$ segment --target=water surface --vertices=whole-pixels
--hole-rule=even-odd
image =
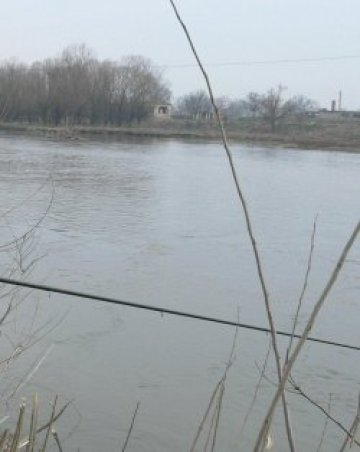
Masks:
[[[241,322],[268,326],[245,223],[222,149],[216,144],[164,140],[90,141],[67,142],[0,134],[0,165],[1,239],[4,244],[28,230],[43,214],[55,190],[50,210],[37,232],[28,254],[41,257],[28,279],[138,302],[236,320],[238,311]],[[67,450],[106,451],[121,449],[137,401],[141,405],[128,451],[178,452],[188,450],[213,389],[224,370],[234,333],[232,328],[65,297],[33,293],[18,307],[16,320],[7,325],[12,340],[45,324],[46,336],[19,359],[3,377],[3,394],[10,395],[49,346],[53,347],[37,371],[10,399],[14,407],[20,397],[38,391],[46,411],[50,399],[58,393],[62,401],[76,400],[57,427]],[[318,217],[313,266],[298,328],[304,325],[308,312],[324,286],[340,252],[359,217],[360,193],[360,158],[355,154],[233,146],[234,158],[248,203],[269,289],[277,328],[290,330],[305,273],[314,218]],[[268,345],[267,335],[240,330],[236,348],[236,359],[228,377],[218,438],[218,451],[251,450],[262,415],[274,389],[276,374],[271,362],[245,429],[242,424],[252,398]],[[360,366],[359,353],[310,343],[306,347],[293,376],[318,401],[326,406],[331,391],[333,412],[348,426],[356,411]],[[313,335],[359,345],[360,244],[356,245],[313,330]],[[324,421],[318,411],[290,393],[290,405],[298,450],[315,450],[319,441]],[[323,450],[338,450],[343,438],[341,432],[329,424]],[[274,436],[277,451],[287,450],[281,415],[274,422]],[[11,263],[11,254],[1,253],[1,271],[5,274]],[[280,348],[284,351],[288,341],[279,338]]]

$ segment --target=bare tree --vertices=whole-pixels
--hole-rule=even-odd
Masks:
[[[67,47],[62,53],[61,58],[46,61],[47,86],[49,97],[49,105],[51,112],[51,117],[56,124],[63,120],[68,125],[81,122],[81,119],[88,116],[90,98],[91,96],[91,84],[92,80],[91,76],[94,59],[90,50],[84,45]]]
[[[26,76],[26,66],[15,61],[9,61],[0,67],[0,120],[17,120],[17,112],[22,111],[22,97],[24,89],[23,86],[23,82]]]
[[[265,94],[261,94],[253,92],[248,94],[247,101],[249,111],[255,116],[262,118],[269,125],[272,132],[276,131],[278,126],[281,121],[293,115],[299,116],[304,115],[315,108],[315,103],[304,96],[295,96],[286,100],[284,96],[285,87],[279,84],[278,87],[269,89]]]
[[[236,121],[242,118],[246,118],[251,116],[253,114],[251,113],[249,103],[244,99],[232,99],[227,105],[225,111],[226,115],[226,119],[230,121]]]
[[[177,103],[176,108],[179,114],[191,117],[193,119],[200,119],[204,118],[209,117],[212,111],[212,106],[207,93],[203,90],[199,90],[190,93],[178,99]]]
[[[91,50],[82,44],[67,47],[59,57],[45,60],[29,66],[11,61],[0,66],[0,121],[21,121],[70,126],[74,124],[119,124],[143,120],[152,113],[154,104],[170,102],[171,92],[160,71],[152,65],[151,61],[141,56],[131,56],[123,58],[120,62],[98,61]]]
[[[152,66],[151,61],[141,56],[130,56],[123,59],[119,68],[120,73],[122,73],[123,91],[127,106],[127,122],[135,121],[139,122],[147,117],[153,109],[154,104],[169,102],[171,95],[170,91],[166,84],[162,80],[162,74]]]

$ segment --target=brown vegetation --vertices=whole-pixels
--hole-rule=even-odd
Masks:
[[[275,132],[271,132],[261,119],[245,118],[236,122],[225,122],[229,139],[234,142],[270,146],[279,146],[285,148],[321,149],[331,149],[339,151],[345,151],[360,152],[360,120],[356,118],[343,120],[335,119],[323,119],[314,117],[300,123],[290,122],[285,123]],[[176,119],[158,121],[154,119],[145,121],[139,124],[118,126],[105,126],[75,125],[71,127],[38,125],[23,123],[0,123],[0,130],[11,132],[22,132],[32,134],[41,134],[60,139],[75,139],[100,135],[112,137],[130,136],[137,137],[169,138],[203,140],[218,140],[220,136],[217,125],[212,121],[204,121]]]
[[[96,124],[119,125],[124,123],[139,122],[152,113],[154,103],[168,102],[170,96],[170,92],[160,73],[147,58],[139,56],[124,57],[119,62],[98,60],[85,45],[77,45],[66,48],[59,57],[28,65],[11,61],[0,64],[0,120],[4,122],[25,122],[35,124],[51,125]]]

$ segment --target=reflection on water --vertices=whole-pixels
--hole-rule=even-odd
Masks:
[[[67,143],[21,136],[0,135],[0,197],[2,214],[17,205],[0,223],[3,242],[27,230],[45,211],[51,195],[51,177],[54,187],[54,202],[37,235],[36,255],[43,256],[31,276],[34,280],[126,299],[233,319],[239,307],[241,321],[266,326],[266,318],[243,218],[223,153],[217,144],[164,141],[92,142],[84,141]],[[32,295],[24,309],[36,302],[39,322],[66,318],[37,345],[39,352],[52,342],[56,346],[22,394],[38,391],[46,402],[57,392],[65,399],[74,399],[82,421],[65,444],[71,451],[77,447],[89,451],[120,449],[136,403],[140,400],[141,406],[129,451],[183,451],[188,449],[212,391],[221,374],[231,346],[233,331],[229,328],[57,296]],[[268,283],[277,327],[289,330],[305,272],[314,216],[319,215],[313,267],[300,324],[304,322],[359,215],[359,157],[354,154],[250,148],[237,145],[232,149],[249,204]],[[271,363],[268,369],[268,380],[263,381],[253,412],[241,435],[241,425],[253,395],[258,377],[257,365],[263,363],[269,338],[241,330],[236,351],[236,361],[229,374],[219,434],[219,450],[250,450],[266,404],[271,396],[276,375]],[[356,410],[360,366],[355,352],[308,344],[293,375],[315,398],[326,405],[330,391],[333,395],[334,410],[347,426]],[[359,345],[358,310],[360,248],[357,244],[312,334]],[[313,450],[321,435],[323,420],[317,411],[295,396],[290,395],[290,404],[299,450]],[[329,425],[324,450],[335,450],[342,442],[342,434]],[[274,434],[277,451],[286,450],[281,416],[275,420]],[[80,419],[73,408],[58,429],[64,437]],[[33,358],[22,358],[13,377],[19,378],[30,366]],[[7,256],[1,255],[2,273],[9,264]],[[20,320],[26,325],[28,318],[19,311]],[[286,348],[286,341],[281,338],[281,349]]]

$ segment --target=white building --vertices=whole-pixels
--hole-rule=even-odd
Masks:
[[[158,119],[168,119],[171,117],[172,109],[171,105],[169,104],[159,104],[161,105],[156,105],[154,108],[154,117]]]

